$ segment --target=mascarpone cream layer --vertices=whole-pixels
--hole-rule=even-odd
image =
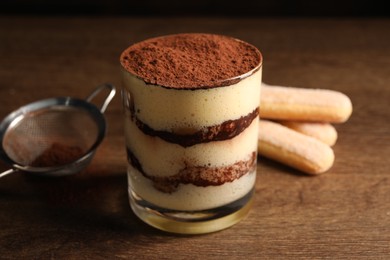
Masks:
[[[197,166],[206,167],[225,167],[236,163],[237,162],[247,160],[249,155],[257,151],[257,141],[259,120],[257,116],[252,122],[243,132],[231,139],[223,141],[217,141],[199,144],[188,147],[184,147],[177,144],[167,142],[157,137],[146,135],[139,129],[131,119],[130,116],[126,116],[125,123],[125,134],[127,147],[134,155],[138,160],[142,167],[145,173],[151,176],[158,176],[162,177],[171,176],[177,174],[183,169],[187,167],[193,167]]]
[[[239,118],[248,114],[258,107],[259,107],[261,82],[261,68],[251,75],[230,86],[190,90],[192,89],[172,89],[159,86],[147,84],[142,80],[122,68],[124,87],[130,95],[129,99],[132,104],[135,115],[135,117],[155,130],[169,131],[175,133],[179,133],[195,131],[208,126],[219,125],[226,121]]]

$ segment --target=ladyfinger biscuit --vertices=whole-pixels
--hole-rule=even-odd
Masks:
[[[262,119],[260,119],[260,124],[258,140],[258,150],[259,154],[270,159],[277,161],[297,169],[305,173],[315,175],[325,172],[331,168],[334,162],[334,152],[328,145],[312,137],[300,133],[286,127],[278,123]]]
[[[290,87],[276,86],[272,86],[262,83],[262,87],[260,118],[305,121],[317,121],[335,123],[341,123],[346,121],[350,116],[352,112],[352,103],[348,96],[338,91],[323,89],[313,89]]]
[[[281,124],[289,128],[301,133],[315,138],[321,141],[330,146],[332,146],[336,143],[338,136],[338,134],[335,128],[332,124],[328,123],[316,122],[308,122],[290,121],[286,121],[282,120],[284,121],[277,121]]]

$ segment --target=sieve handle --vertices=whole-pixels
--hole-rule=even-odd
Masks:
[[[108,83],[104,83],[96,88],[87,98],[86,100],[89,102],[91,102],[93,98],[99,94],[103,89],[109,89],[110,91],[103,104],[100,109],[101,113],[104,113],[107,107],[115,95],[116,91],[116,89],[114,85]]]
[[[1,173],[0,174],[0,178],[4,177],[5,176],[18,171],[19,170],[14,169],[10,169],[5,171]]]

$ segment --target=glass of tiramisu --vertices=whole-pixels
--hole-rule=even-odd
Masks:
[[[124,50],[120,57],[123,86],[122,94],[124,109],[125,137],[128,162],[128,185],[130,205],[134,213],[146,223],[164,231],[186,234],[197,234],[213,232],[230,227],[245,217],[250,209],[254,193],[256,171],[260,92],[262,69],[262,56],[259,50],[251,44],[238,39],[223,35],[196,33],[186,33],[160,36],[135,43]]]

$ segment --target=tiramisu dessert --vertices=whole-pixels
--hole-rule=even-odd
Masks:
[[[231,226],[244,216],[248,209],[253,192],[256,175],[257,148],[262,56],[257,48],[243,41],[222,35],[190,33],[170,35],[149,39],[130,46],[120,55],[123,83],[123,99],[125,110],[125,135],[128,160],[128,174],[130,201],[134,212],[147,223],[164,230],[181,233],[202,233],[214,231]]]

